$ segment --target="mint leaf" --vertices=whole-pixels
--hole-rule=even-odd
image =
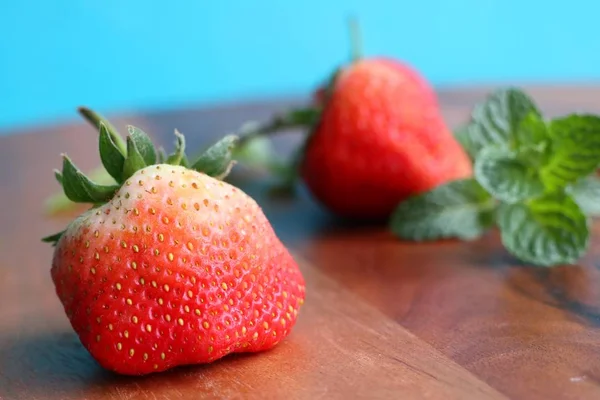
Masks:
[[[458,141],[469,156],[471,160],[475,159],[478,149],[475,144],[471,140],[469,134],[469,124],[464,125],[460,126],[454,131],[454,138]]]
[[[493,212],[496,204],[489,194],[473,179],[452,181],[423,194],[412,197],[399,204],[391,216],[390,225],[391,231],[400,238],[420,241],[454,237],[467,240],[476,238],[490,228],[493,222]]]
[[[553,120],[550,124],[551,152],[549,161],[541,171],[542,180],[550,189],[563,188],[568,184],[588,175],[597,169],[600,162],[600,117],[589,115],[578,115],[574,114],[563,118]]]
[[[514,143],[517,131],[525,118],[532,114],[536,116],[541,115],[532,99],[523,92],[515,88],[498,89],[487,97],[483,103],[477,105],[474,109],[471,116],[471,122],[467,128],[465,141],[469,143],[469,147],[476,154],[485,147],[495,144],[500,144],[509,145]]]
[[[479,154],[474,165],[474,174],[477,181],[490,193],[499,200],[509,203],[514,203],[541,195],[544,191],[544,186],[539,176],[538,170],[531,164],[535,157],[520,157],[520,153],[516,152],[504,147],[486,147]]]
[[[515,132],[514,143],[515,141],[516,148],[531,147],[535,147],[541,145],[545,145],[549,140],[549,130],[546,121],[540,116],[538,112],[529,112],[523,119],[518,126]]]
[[[563,193],[555,193],[538,198],[527,203],[509,204],[502,204],[498,209],[497,222],[500,228],[502,241],[507,250],[522,261],[541,266],[550,266],[574,263],[585,253],[589,242],[589,231],[587,218],[572,198]]]
[[[582,179],[573,184],[569,189],[569,193],[571,194],[575,201],[586,215],[593,216],[600,216],[600,178],[592,175]]]

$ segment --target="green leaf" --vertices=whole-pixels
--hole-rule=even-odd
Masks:
[[[166,163],[172,165],[181,165],[182,160],[185,155],[185,138],[179,131],[175,130],[176,141],[176,145],[175,152],[167,158]]]
[[[541,195],[544,191],[544,186],[540,178],[538,170],[535,165],[532,165],[532,157],[520,157],[519,153],[510,150],[504,147],[487,147],[482,150],[476,160],[474,167],[474,175],[478,182],[490,193],[497,199],[509,203],[514,203]]]
[[[222,178],[228,174],[234,162],[232,158],[233,154],[233,150],[238,140],[238,137],[234,135],[227,135],[202,153],[198,159],[194,162],[191,168],[197,171],[202,172],[210,176],[215,177]]]
[[[247,164],[250,166],[263,166],[269,163],[275,156],[275,152],[271,141],[268,137],[260,136],[255,136],[244,142],[243,145],[239,145],[234,148],[233,153],[235,159],[241,163]]]
[[[104,117],[98,113],[88,108],[84,107],[79,107],[78,111],[85,119],[97,129],[100,130],[100,123],[104,124],[112,140],[120,150],[121,154],[126,155],[126,146],[125,142],[123,138],[119,133],[117,129]]]
[[[163,147],[159,147],[157,150],[157,163],[160,164],[165,163],[168,157],[167,158],[166,152]]]
[[[466,152],[472,160],[474,160],[478,150],[477,146],[471,141],[469,134],[469,124],[464,125],[460,126],[454,131],[454,135],[456,139],[461,145]]]
[[[474,179],[452,181],[423,194],[412,197],[404,201],[396,208],[391,217],[390,224],[391,231],[400,238],[420,241],[454,237],[467,240],[476,238],[492,226],[495,201]]]
[[[66,212],[72,210],[77,204],[73,202],[65,195],[63,188],[60,192],[59,190],[49,197],[44,200],[44,212],[48,215],[56,215],[62,212]],[[109,186],[111,185],[115,185],[115,181],[102,166],[97,168],[87,172],[86,175],[89,179],[97,184]],[[61,189],[62,187],[62,173],[55,169],[55,175],[58,181],[60,174]]]
[[[123,168],[125,160],[125,157],[111,137],[106,126],[103,122],[100,122],[99,145],[100,158],[105,169],[117,182],[121,182]]]
[[[529,112],[523,119],[515,132],[515,142],[517,148],[530,147],[534,147],[546,144],[549,140],[549,130],[546,121],[536,112]]]
[[[593,216],[600,216],[600,178],[593,175],[582,179],[573,184],[568,190],[575,201],[586,215]]]
[[[133,175],[137,171],[146,167],[147,165],[143,157],[137,147],[136,141],[134,141],[133,136],[127,136],[127,157],[124,163],[122,175],[122,181],[124,181]]]
[[[589,242],[589,231],[587,218],[572,198],[563,193],[554,193],[533,200],[528,203],[508,204],[502,204],[498,211],[497,221],[501,232],[502,241],[507,250],[522,261],[541,266],[550,266],[575,263],[585,252]]]
[[[180,164],[180,165],[184,167],[189,168],[189,162],[188,158],[186,154],[185,153],[182,157]]]
[[[262,136],[256,136],[240,145],[236,146],[233,151],[233,157],[237,161],[253,168],[260,168],[265,169],[277,175],[284,169],[286,165],[284,161],[278,157],[273,146],[269,138]]]
[[[516,133],[524,119],[531,114],[539,116],[540,113],[533,101],[528,95],[516,88],[508,88],[497,90],[487,97],[483,103],[477,105],[474,109],[471,116],[471,123],[468,125],[466,134],[467,138],[462,140],[469,142],[469,147],[476,154],[485,147],[495,144],[511,145],[515,139]]]
[[[541,176],[546,186],[552,189],[563,188],[568,184],[587,176],[597,169],[600,162],[600,117],[589,115],[574,115],[554,120],[550,123],[551,151],[549,162],[541,169]]]
[[[145,132],[138,128],[130,125],[127,128],[130,136],[135,144],[137,149],[143,158],[146,166],[152,165],[156,163],[156,152],[155,147],[150,138]]]
[[[66,231],[62,231],[42,238],[42,242],[49,243],[53,244],[52,245],[52,246],[56,246],[57,243],[60,239],[64,233]]]
[[[61,186],[62,188],[63,184],[63,176],[61,172],[59,170],[55,169],[54,172],[55,177],[58,182]]]
[[[289,127],[298,126],[311,126],[315,124],[318,120],[321,114],[320,109],[310,108],[300,109],[294,110],[288,113],[281,119],[282,123],[286,123]]]
[[[120,187],[115,185],[101,185],[93,182],[82,173],[72,162],[66,155],[63,155],[63,163],[62,178],[64,192],[68,199],[74,202],[97,203],[108,201]]]

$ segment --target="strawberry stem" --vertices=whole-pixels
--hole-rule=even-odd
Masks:
[[[360,60],[363,56],[363,50],[362,37],[358,20],[354,17],[350,17],[348,21],[348,25],[350,37],[351,55],[351,62],[356,62]]]
[[[260,136],[266,136],[290,129],[303,128],[309,128],[316,122],[321,111],[313,107],[308,107],[290,111],[286,113],[277,115],[268,121],[264,123],[249,122],[243,125],[237,133],[240,137],[239,146],[243,146],[254,138]]]

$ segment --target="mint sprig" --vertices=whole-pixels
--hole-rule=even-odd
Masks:
[[[494,199],[473,179],[467,179],[454,181],[439,187],[423,195],[409,199],[398,206],[391,218],[391,225],[393,232],[401,238],[421,240],[430,240],[456,237],[466,240],[476,238],[492,226],[493,222],[492,214],[495,207]]]
[[[471,123],[466,126],[466,133],[464,140],[470,153],[476,158],[478,153],[484,148],[491,145],[501,145],[515,143],[520,126],[526,118],[531,114],[535,116],[541,115],[533,100],[526,94],[518,89],[510,88],[494,91],[486,100],[475,107],[471,114]]]
[[[594,175],[600,164],[600,116],[573,114],[546,121],[531,97],[517,88],[507,88],[495,91],[473,109],[470,121],[454,134],[474,162],[474,179],[453,181],[437,187],[428,192],[409,198],[398,205],[390,220],[390,229],[399,238],[419,241],[445,238],[474,239],[495,225],[499,228],[503,245],[508,252],[523,262],[545,267],[576,263],[586,253],[590,239],[589,221],[592,216],[600,216],[600,179]]]
[[[600,178],[597,176],[591,175],[580,180],[570,186],[568,190],[569,193],[586,215],[594,217],[600,217]]]
[[[553,156],[541,171],[542,177],[548,187],[560,189],[595,171],[598,166],[598,157],[600,150],[600,117],[589,115],[569,115],[569,116],[551,121],[549,127]]]
[[[521,153],[505,147],[494,147],[490,146],[483,149],[475,162],[474,167],[475,178],[489,193],[499,200],[508,203],[515,203],[530,198],[538,196],[544,193],[544,186],[539,175],[539,171],[535,168],[535,164],[528,157],[523,157]]]
[[[523,261],[543,266],[550,266],[558,264],[574,263],[584,254],[589,240],[589,234],[587,218],[578,205],[566,193],[556,193],[539,197],[527,203],[509,204],[503,204],[499,209],[497,215],[497,223],[500,228],[502,241],[505,247],[513,254]]]

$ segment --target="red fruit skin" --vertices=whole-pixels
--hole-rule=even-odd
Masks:
[[[179,167],[160,165],[138,171],[120,190],[110,203],[98,209],[89,211],[73,222],[57,244],[51,271],[57,294],[74,329],[83,344],[100,365],[119,374],[141,375],[165,370],[179,365],[208,363],[233,352],[256,352],[270,349],[290,333],[305,295],[305,283],[297,264],[277,237],[259,206],[239,189],[205,175]]]
[[[326,92],[326,88],[324,87],[319,87],[313,92],[312,97],[312,103],[317,107],[322,107],[325,103]]]
[[[341,216],[358,219],[383,219],[389,216],[398,203],[410,196],[427,191],[447,181],[470,177],[472,173],[472,165],[468,156],[447,127],[440,113],[436,95],[425,79],[409,66],[398,61],[383,58],[361,60],[344,69],[339,76],[321,119],[307,145],[300,172],[306,185],[315,197],[332,212]]]

